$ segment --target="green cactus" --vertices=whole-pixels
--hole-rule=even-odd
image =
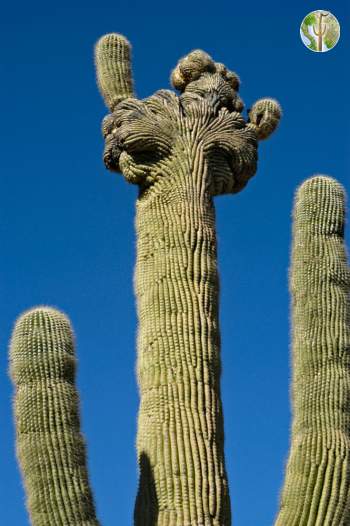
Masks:
[[[127,181],[140,185],[136,209],[137,253],[135,280],[139,322],[137,370],[140,393],[137,444],[140,473],[139,490],[135,508],[135,526],[191,526],[227,526],[231,524],[230,501],[225,467],[223,420],[220,392],[220,340],[218,314],[218,283],[215,220],[213,196],[240,191],[256,171],[257,153],[257,140],[268,137],[276,127],[281,113],[278,103],[271,99],[258,101],[250,110],[248,123],[242,118],[243,103],[238,95],[239,81],[237,75],[198,49],[181,59],[171,76],[173,86],[181,92],[179,96],[168,90],[161,90],[145,100],[127,97],[120,75],[125,63],[118,64],[119,48],[127,45],[124,37],[112,33],[100,39],[96,51],[97,76],[102,95],[113,113],[105,118],[102,126],[106,142],[104,160],[109,169],[122,172]],[[112,82],[111,71],[117,71],[117,82]],[[100,52],[107,47],[108,53]],[[119,104],[109,103],[118,100]]]
[[[130,96],[132,91],[129,44],[121,35],[109,35],[98,41],[96,52],[99,86],[113,113],[104,120],[103,131],[106,141],[104,160],[109,170],[121,170],[128,181],[140,185],[136,209],[137,253],[135,280],[139,322],[137,367],[140,395],[137,443],[140,477],[134,520],[136,526],[229,526],[231,522],[230,500],[225,469],[223,419],[220,392],[220,336],[218,320],[218,285],[214,195],[239,192],[256,172],[257,140],[267,138],[279,124],[280,108],[272,98],[257,102],[249,112],[248,123],[240,116],[244,105],[238,95],[239,78],[199,49],[182,59],[170,76],[180,95],[164,89],[141,102]],[[291,447],[276,526],[346,526],[350,521],[350,277],[344,241],[345,192],[339,183],[330,177],[316,176],[303,183],[295,196],[292,260],[290,276],[293,330],[293,419]],[[16,388],[15,403],[17,451],[28,496],[28,507],[33,526],[99,526],[87,475],[85,444],[80,431],[79,400],[75,385],[75,359],[72,329],[66,316],[50,307],[38,307],[23,314],[16,324],[11,342],[10,371]]]
[[[330,177],[317,176],[303,182],[296,195],[294,213],[292,263],[290,275],[290,287],[292,295],[293,347],[293,423],[290,456],[276,526],[346,526],[350,520],[350,317],[350,277],[344,241],[345,192],[339,183]],[[74,386],[75,370],[74,342],[70,323],[63,314],[51,308],[39,307],[24,313],[16,324],[11,343],[11,375],[16,386],[15,409],[17,429],[17,450],[28,494],[28,506],[34,526],[98,525],[88,484],[84,445],[79,429],[78,396]],[[160,368],[160,359],[154,364],[152,353],[143,372],[145,377],[140,383],[148,395],[144,402],[148,417],[156,428],[159,424],[156,416],[168,414],[168,429],[162,426],[163,433],[155,450],[147,449],[152,436],[140,413],[140,422],[149,437],[138,439],[144,446],[139,456],[141,477],[135,512],[135,524],[144,524],[172,524],[179,518],[161,506],[175,493],[176,488],[158,479],[161,469],[179,471],[190,457],[194,474],[199,465],[206,439],[216,422],[215,415],[209,414],[211,397],[215,396],[209,382],[185,385],[190,378],[190,368],[176,376],[176,369],[170,365],[176,356],[169,356],[169,367]],[[205,426],[200,434],[189,416],[199,411]],[[161,406],[148,390],[162,386],[166,382]],[[186,444],[183,428],[190,436],[188,457],[181,457],[180,439]],[[222,515],[218,522],[203,521],[196,524],[228,524],[228,515]],[[207,471],[207,495],[216,488]],[[170,405],[165,405],[169,383],[172,396]],[[182,401],[186,414],[186,425],[182,427]],[[184,516],[180,515],[179,525],[186,524]],[[181,481],[190,488],[191,478]],[[223,434],[213,437],[219,444]],[[172,341],[164,337],[163,346]],[[178,339],[180,345],[182,334],[179,330]],[[157,461],[152,465],[153,453]]]
[[[293,381],[292,387],[293,417],[291,448],[276,526],[347,526],[350,522],[350,305],[349,301],[350,285],[350,274],[344,242],[344,221],[345,207],[344,190],[338,182],[329,177],[315,176],[302,184],[296,195],[294,213],[292,260],[290,276],[290,286],[292,297],[292,335]]]
[[[92,497],[88,481],[84,440],[80,432],[79,400],[75,385],[75,375],[76,363],[72,330],[69,322],[65,315],[52,308],[39,307],[24,313],[18,320],[15,326],[10,347],[10,373],[16,389],[14,404],[15,410],[17,441],[17,452],[28,496],[27,505],[33,526],[98,526]]]

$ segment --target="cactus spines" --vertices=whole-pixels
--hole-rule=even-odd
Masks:
[[[133,84],[131,66],[131,46],[127,39],[123,36],[115,33],[111,33],[100,38],[95,47],[95,60],[98,65],[97,70],[97,80],[100,91],[108,108],[113,111],[120,101],[133,96]]]
[[[269,98],[261,99],[255,102],[248,113],[250,126],[254,127],[256,131],[258,139],[261,140],[268,138],[278,125],[281,115],[281,108],[279,104],[276,100]]]
[[[242,116],[243,103],[238,95],[239,77],[199,49],[180,60],[171,77],[173,86],[180,91],[179,96],[169,90],[161,90],[143,100],[128,98],[115,105],[113,113],[104,119],[103,132],[105,139],[104,161],[108,169],[122,172],[127,181],[140,186],[136,209],[137,255],[135,277],[135,288],[139,318],[137,371],[140,394],[137,445],[140,473],[139,489],[135,509],[135,526],[229,526],[231,522],[230,504],[224,457],[223,415],[220,394],[220,338],[218,314],[218,282],[214,195],[239,192],[256,172],[258,132],[261,126],[274,128],[277,114],[274,107],[261,108],[262,117],[249,124]],[[97,53],[96,66],[103,71],[107,67],[100,63]]]
[[[344,526],[350,524],[350,306],[349,302],[350,284],[350,274],[344,242],[345,197],[343,188],[336,180],[325,176],[315,176],[303,183],[296,193],[294,213],[292,259],[290,275],[290,286],[292,297],[292,349],[293,371],[292,395],[293,417],[291,447],[276,526]]]
[[[15,386],[15,398],[14,402],[17,440],[17,453],[27,492],[27,504],[33,526],[98,526],[91,492],[89,487],[84,440],[80,432],[79,403],[78,394],[75,387],[75,374],[76,362],[72,329],[66,316],[53,308],[45,307],[38,307],[26,312],[19,318],[15,326],[10,347],[10,373]]]

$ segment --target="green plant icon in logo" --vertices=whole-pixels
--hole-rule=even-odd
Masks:
[[[325,52],[335,47],[340,37],[340,26],[336,17],[331,12],[320,10],[309,13],[303,20],[300,29],[300,35],[302,40],[306,47],[315,52]]]

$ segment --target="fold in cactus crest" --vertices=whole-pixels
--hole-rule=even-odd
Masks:
[[[133,96],[129,44],[122,35],[112,34],[103,37],[96,45],[97,79],[102,94],[112,113],[103,121],[103,131],[106,142],[104,160],[108,169],[122,172],[126,180],[140,186],[136,207],[137,256],[135,279],[139,324],[137,370],[140,393],[137,446],[140,469],[140,480],[135,509],[136,526],[170,525],[187,526],[227,526],[231,524],[230,502],[224,459],[224,437],[222,407],[220,395],[220,338],[218,314],[218,283],[215,220],[213,196],[239,192],[256,172],[258,140],[267,137],[276,128],[280,115],[279,105],[272,99],[259,100],[251,109],[248,123],[242,116],[243,104],[238,94],[239,77],[199,49],[180,60],[171,77],[172,84],[181,94],[164,89],[141,101]]]

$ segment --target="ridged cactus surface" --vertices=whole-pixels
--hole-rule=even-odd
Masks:
[[[243,103],[238,94],[239,77],[201,50],[196,50],[180,60],[171,76],[172,84],[181,94],[162,89],[144,100],[126,97],[116,105],[109,102],[122,98],[119,78],[114,84],[105,71],[122,71],[122,64],[115,63],[118,53],[100,53],[108,45],[118,50],[125,40],[120,34],[104,36],[97,45],[96,54],[97,75],[101,92],[112,113],[102,122],[105,142],[104,160],[108,169],[122,172],[127,181],[140,185],[136,209],[137,257],[135,284],[139,320],[137,370],[140,393],[137,444],[140,473],[140,480],[135,509],[135,526],[229,526],[231,522],[230,502],[224,457],[224,436],[220,386],[220,337],[218,313],[218,283],[215,220],[213,196],[239,192],[256,172],[258,138],[265,138],[276,128],[280,115],[279,105],[272,99],[261,100],[251,108],[248,122],[242,117]]]
[[[293,418],[291,448],[276,526],[345,526],[350,524],[350,306],[349,302],[350,286],[350,274],[344,242],[345,197],[343,187],[331,177],[316,176],[303,183],[296,193],[294,216],[292,260],[290,275],[290,286],[292,297],[292,353],[293,381],[292,386]]]
[[[75,386],[75,376],[76,362],[72,329],[66,316],[57,310],[46,307],[38,307],[24,313],[18,320],[15,326],[10,346],[10,373],[15,386],[15,412],[17,439],[17,453],[22,472],[27,493],[27,506],[33,526],[97,526],[98,522],[96,518],[92,495],[89,487],[84,440],[80,431],[78,395]]]
[[[231,510],[224,456],[224,429],[220,390],[220,337],[218,309],[219,281],[217,267],[217,248],[213,196],[241,191],[256,171],[258,141],[267,138],[277,126],[282,111],[273,99],[260,100],[251,107],[247,121],[242,117],[243,103],[238,94],[239,77],[199,49],[180,60],[170,78],[179,95],[164,89],[141,101],[133,96],[129,43],[122,35],[111,34],[101,38],[96,47],[97,78],[103,96],[112,113],[102,121],[105,140],[104,162],[111,171],[122,171],[127,181],[140,186],[136,209],[137,254],[135,285],[139,323],[137,357],[137,371],[140,393],[137,444],[140,478],[134,514],[134,526],[231,526]],[[344,240],[345,194],[341,185],[330,177],[316,176],[302,183],[295,197],[290,288],[292,296],[292,392],[293,420],[290,452],[276,526],[348,526],[350,519],[350,276]],[[55,309],[40,306],[23,314],[16,324],[11,342],[10,371],[15,387],[15,412],[17,436],[17,452],[28,496],[28,508],[33,526],[98,526],[92,494],[89,487],[84,440],[80,431],[79,400],[75,385],[76,362],[73,333],[67,317]]]
[[[133,82],[131,68],[131,50],[130,45],[127,39],[119,34],[117,39],[113,33],[102,38],[96,43],[95,51],[96,63],[98,64],[97,73],[97,80],[101,93],[103,96],[106,104],[110,109],[114,109],[120,101],[133,96]]]

